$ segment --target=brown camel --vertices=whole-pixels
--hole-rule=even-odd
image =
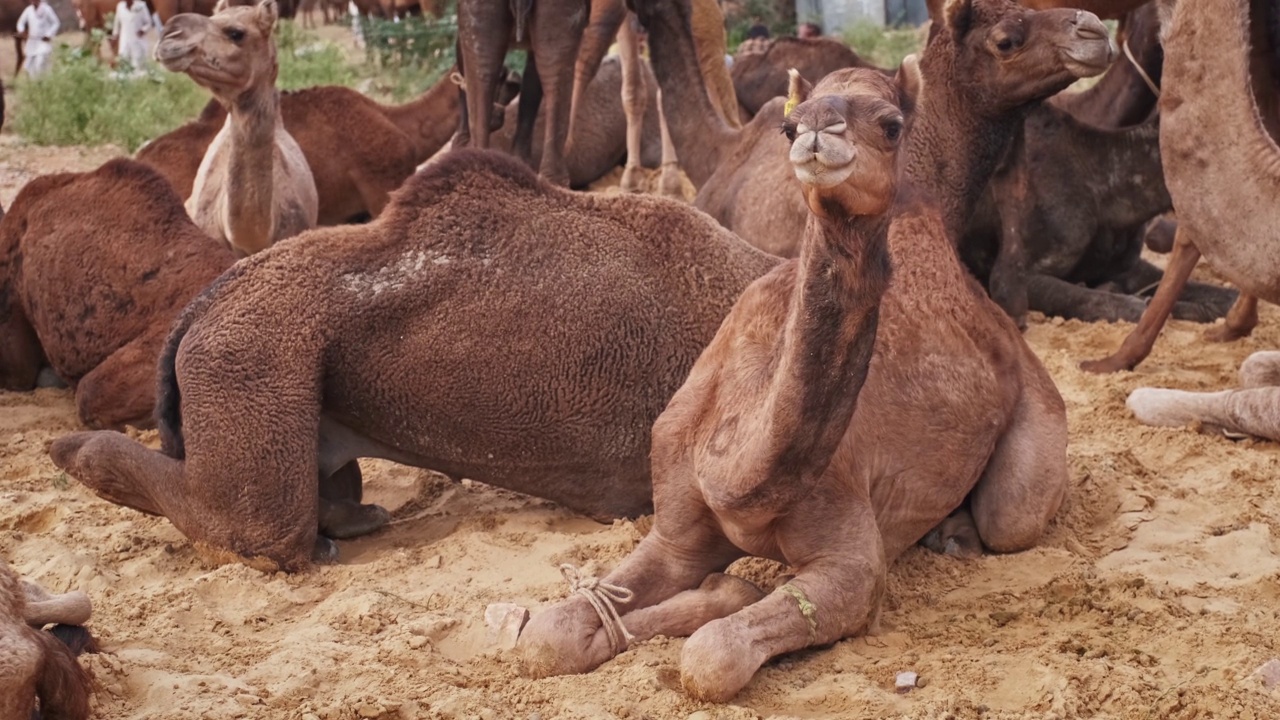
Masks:
[[[986,280],[993,298],[1023,327],[1028,309],[1055,316],[1092,321],[1138,320],[1147,305],[1132,293],[1157,285],[1162,271],[1139,257],[1148,221],[1172,208],[1160,160],[1158,115],[1154,113],[1156,98],[1129,60],[1122,55],[1092,89],[1072,94],[1071,104],[1094,109],[1106,108],[1107,128],[1083,122],[1059,103],[1046,102],[1028,111],[1021,132],[991,182],[960,243],[962,258],[980,280]],[[1154,6],[1145,6],[1126,18],[1130,51],[1146,70],[1147,78],[1159,82],[1163,54],[1158,41],[1159,24]],[[1173,313],[1181,319],[1209,322],[1224,315],[1237,294],[1232,290],[1197,284],[1186,291]],[[1136,116],[1138,123],[1124,126],[1123,121]]]
[[[1280,247],[1280,151],[1280,9],[1263,0],[1201,0],[1175,3],[1164,40],[1165,64],[1161,98],[1161,150],[1167,184],[1178,218],[1175,245],[1158,290],[1138,324],[1115,353],[1103,359],[1083,362],[1081,368],[1098,373],[1131,369],[1146,358],[1202,252],[1217,272],[1241,289],[1241,296],[1228,314],[1225,325],[1210,331],[1206,339],[1224,341],[1249,335],[1257,320],[1256,301],[1280,302],[1280,265],[1269,248]]]
[[[92,608],[87,597],[80,591],[52,597],[37,585],[20,580],[8,565],[0,559],[0,717],[4,720],[28,720],[32,718],[83,720],[89,717],[92,679],[76,660],[77,652],[60,638],[64,630],[76,630],[73,636],[85,651],[97,650],[90,635],[79,626],[88,620]],[[52,632],[41,631],[47,623],[58,623]]]
[[[17,33],[17,23],[23,11],[29,4],[29,0],[0,0],[0,34],[6,34],[13,37],[16,57],[14,78],[16,78],[22,69],[25,57],[24,48],[24,39]]]
[[[735,56],[731,74],[737,99],[744,118],[753,117],[768,100],[787,94],[789,69],[796,69],[804,77],[819,80],[837,69],[856,67],[877,69],[842,42],[834,38],[824,37],[805,39],[790,37],[782,37],[769,41],[762,51],[741,53]]]
[[[211,16],[215,11],[217,0],[148,0],[149,7],[159,16],[161,23],[166,23],[175,16],[186,13],[192,13],[207,16]]]
[[[336,469],[356,457],[383,457],[548,498],[598,518],[633,516],[650,509],[649,429],[743,289],[776,263],[687,205],[648,196],[605,197],[562,190],[538,179],[524,163],[502,153],[454,150],[410,178],[379,217],[368,224],[320,229],[241,261],[187,308],[161,357],[158,411],[164,452],[153,451],[119,433],[82,433],[59,439],[50,452],[56,463],[109,500],[167,517],[193,540],[298,570],[313,556],[332,558],[337,548],[317,534],[319,499],[339,503],[368,530],[385,520],[385,510],[358,504],[360,482],[331,481]]]
[[[639,590],[631,602],[640,607],[660,605],[628,614],[620,633],[610,617],[604,629],[614,654],[625,647],[623,638],[695,630],[702,624],[731,611],[732,627],[712,625],[695,633],[681,658],[685,689],[699,698],[723,701],[735,695],[767,657],[810,644],[820,627],[824,643],[858,630],[884,586],[865,571],[884,564],[876,525],[901,520],[874,517],[867,488],[853,489],[865,476],[850,472],[848,451],[837,459],[872,363],[881,299],[890,283],[889,211],[895,200],[897,149],[904,123],[897,86],[875,70],[852,70],[833,73],[811,90],[794,74],[791,101],[797,104],[784,127],[791,146],[790,162],[810,213],[799,260],[785,262],[747,288],[654,427],[655,528],[608,582]],[[796,600],[782,592],[741,611],[741,601],[756,600],[755,594],[720,576],[712,589],[665,573],[683,574],[676,558],[721,559],[745,553],[776,557],[799,567],[799,576],[787,587],[812,597],[824,613],[806,632],[792,623]],[[566,642],[582,645],[583,634],[551,612],[534,620],[520,640],[535,674],[541,674],[541,652]],[[680,549],[667,568],[653,567],[663,547]],[[699,608],[694,599],[729,595],[728,602]],[[891,214],[915,213],[915,201],[908,199]],[[840,561],[828,558],[833,544],[846,553]]]
[[[203,159],[186,209],[201,229],[247,256],[274,243],[315,226],[318,218],[318,195],[312,172],[297,142],[284,128],[280,110],[280,95],[274,84],[278,70],[273,32],[279,15],[276,0],[262,0],[253,6],[229,6],[222,0],[211,17],[182,13],[166,23],[154,54],[169,71],[186,73],[229,110],[229,117],[211,143]]]
[[[1081,9],[1092,13],[1103,19],[1120,19],[1150,1],[1148,0],[1018,0],[1022,5],[1037,10],[1060,9]],[[927,6],[930,18],[936,21],[946,0],[927,0]]]
[[[280,93],[280,112],[285,130],[298,144],[315,180],[319,208],[318,225],[332,225],[377,215],[387,203],[389,194],[450,139],[458,109],[456,87],[446,76],[415,101],[395,106],[382,105],[354,90],[333,85]],[[228,117],[225,109],[218,100],[211,101],[197,119],[147,143],[135,157],[160,171],[183,197],[190,197],[202,158]]]
[[[1164,52],[1159,40],[1159,19],[1155,4],[1150,2],[1120,19],[1115,41],[1122,46],[1123,51],[1096,83],[1084,91],[1063,91],[1046,102],[1090,125],[1106,128],[1126,127],[1139,124],[1147,120],[1156,106],[1163,73]]]
[[[75,388],[78,417],[88,427],[123,429],[124,425],[151,426],[155,399],[155,364],[177,311],[235,261],[232,252],[200,231],[189,219],[179,198],[159,174],[136,162],[118,158],[91,172],[48,175],[31,180],[19,193],[0,225],[0,388],[31,391],[42,366],[49,364],[58,376]]]
[[[895,275],[881,303],[873,356],[849,423],[815,421],[823,412],[852,398],[814,384],[788,393],[803,398],[798,407],[777,410],[782,425],[770,428],[771,443],[755,443],[768,458],[739,449],[761,420],[736,417],[750,407],[779,407],[733,396],[740,386],[714,370],[724,357],[704,352],[709,372],[694,372],[653,428],[655,512],[654,528],[622,565],[598,582],[626,598],[620,625],[655,623],[664,634],[697,630],[685,646],[681,663],[684,688],[699,698],[723,701],[737,693],[765,660],[780,653],[834,641],[865,629],[876,615],[888,564],[923,537],[932,548],[955,554],[1019,551],[1033,546],[1061,504],[1067,485],[1065,406],[1051,379],[1012,322],[989,300],[958,260],[952,241],[977,197],[959,178],[983,185],[1006,148],[1024,103],[1049,95],[1110,58],[1113,51],[1098,18],[1069,11],[1029,11],[1007,0],[951,0],[944,23],[918,63],[906,62],[899,74],[921,105],[906,140],[904,192],[919,199],[895,208],[887,238]],[[626,648],[626,635],[598,614],[591,599],[580,593],[532,620],[521,638],[527,671],[536,676],[588,671]],[[744,554],[760,554],[798,567],[796,579],[745,610],[696,629],[716,612],[738,605],[747,593],[731,585],[684,594]],[[843,352],[846,334],[810,353],[824,359],[827,384],[852,371]],[[779,317],[783,287],[751,310],[759,334]],[[877,83],[874,72],[858,68],[829,75],[819,89],[851,77]],[[780,373],[785,356],[772,349],[761,360]],[[1014,28],[1023,33],[1021,47],[999,49]],[[853,101],[836,94],[827,107],[854,107]],[[715,457],[733,457],[737,470],[716,464]],[[929,533],[953,513],[947,531]],[[723,411],[708,404],[723,401],[733,406]],[[650,25],[659,58],[657,25]],[[737,487],[720,491],[726,479]]]

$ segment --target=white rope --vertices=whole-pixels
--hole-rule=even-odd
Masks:
[[[584,578],[576,566],[569,564],[562,564],[559,569],[570,585],[571,593],[579,593],[586,597],[599,616],[615,655],[621,653],[634,638],[624,626],[613,603],[629,603],[634,597],[633,591],[616,585],[601,582],[598,578],[590,577]]]
[[[1130,49],[1126,37],[1122,44],[1122,49],[1126,57],[1145,82],[1149,88],[1158,99],[1162,95],[1159,88],[1135,58]]]

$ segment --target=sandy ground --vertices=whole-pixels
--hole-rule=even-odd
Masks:
[[[630,521],[603,526],[543,502],[473,483],[454,484],[429,472],[378,462],[366,463],[367,495],[394,511],[394,526],[369,538],[341,544],[343,563],[292,576],[262,573],[241,565],[212,566],[167,522],[108,504],[56,470],[44,450],[51,439],[77,428],[71,392],[0,393],[0,557],[53,590],[83,589],[96,603],[92,627],[109,652],[85,659],[97,677],[96,714],[102,718],[461,718],[540,720],[588,718],[1076,718],[1280,718],[1280,689],[1266,690],[1253,671],[1280,652],[1280,500],[1273,489],[1280,453],[1275,445],[1138,426],[1123,407],[1128,391],[1143,384],[1210,390],[1232,385],[1237,364],[1253,350],[1280,347],[1280,311],[1266,306],[1256,337],[1229,345],[1204,344],[1199,326],[1173,322],[1138,372],[1098,378],[1076,370],[1076,362],[1116,348],[1130,327],[1035,320],[1026,334],[1068,401],[1071,427],[1069,499],[1043,543],[1035,551],[963,562],[913,548],[893,566],[880,633],[781,658],[765,666],[731,706],[692,703],[677,687],[681,640],[658,639],[642,644],[589,675],[530,681],[520,677],[511,658],[489,640],[482,613],[490,602],[518,602],[536,612],[566,594],[557,564],[571,561],[594,573],[615,565],[642,536]],[[0,201],[7,206],[22,184],[40,172],[90,169],[119,152],[114,148],[34,148],[7,134],[0,136]],[[771,589],[787,569],[753,560],[734,569]],[[893,692],[894,676],[905,669],[919,673],[928,683],[904,696]]]

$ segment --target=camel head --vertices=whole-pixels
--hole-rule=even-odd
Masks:
[[[1075,9],[1031,10],[1010,0],[947,0],[943,10],[943,29],[924,51],[922,63],[955,62],[953,77],[967,78],[970,98],[984,114],[999,114],[1018,106],[1056,94],[1078,79],[1097,75],[1105,71],[1117,54],[1117,49],[1101,21],[1092,13]]]
[[[849,68],[832,72],[813,87],[793,68],[790,72],[790,90],[783,130],[791,145],[789,158],[811,211],[828,218],[835,208],[848,215],[870,215],[884,213],[892,203],[896,192],[897,154],[904,131],[904,110],[909,111],[910,101],[898,85],[877,71],[858,68]]]
[[[266,86],[274,87],[277,71],[276,49],[272,35],[278,16],[277,0],[263,0],[251,5],[229,6],[227,0],[220,0],[212,17],[189,13],[174,15],[164,27],[161,38],[155,49],[155,58],[172,72],[183,72],[222,100],[230,100],[248,90]]]

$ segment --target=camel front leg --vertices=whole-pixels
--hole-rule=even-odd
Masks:
[[[1254,388],[1205,393],[1153,388],[1140,388],[1131,393],[1126,404],[1142,424],[1162,427],[1183,427],[1198,423],[1220,429],[1230,434],[1244,435],[1280,441],[1280,387],[1259,387]]]
[[[721,573],[711,573],[696,589],[684,591],[654,606],[634,611],[623,616],[622,621],[632,636],[631,643],[644,641],[659,635],[670,637],[687,637],[711,621],[726,617],[765,597],[765,593],[752,583],[741,578]]]
[[[572,140],[581,110],[581,103],[587,88],[596,75],[610,45],[619,34],[620,26],[626,25],[627,11],[623,0],[590,0],[590,13],[588,23],[583,32],[574,74],[574,82],[570,105],[569,146],[572,147]],[[626,81],[626,47],[623,51],[624,104]]]
[[[778,534],[802,534],[806,542],[827,545],[823,556],[802,565],[796,577],[765,598],[728,617],[709,623],[693,634],[685,644],[681,658],[681,681],[686,692],[700,701],[727,702],[746,686],[763,663],[775,656],[813,646],[829,644],[867,629],[875,620],[885,588],[886,564],[874,515],[868,505],[862,505],[851,513],[842,513],[839,528],[845,542],[832,541],[832,527],[810,516],[788,523],[790,527]]]
[[[156,364],[168,332],[168,323],[159,324],[120,348],[82,378],[76,388],[76,401],[79,418],[86,426],[96,429],[123,429],[127,423],[145,429],[154,426],[152,412],[155,406]]]
[[[681,200],[685,200],[683,184],[680,175],[678,158],[662,105],[662,92],[659,88],[656,94],[662,148],[660,178],[660,194],[665,197]]]
[[[1258,321],[1257,305],[1259,300],[1253,296],[1241,293],[1228,312],[1225,322],[1222,326],[1211,328],[1205,332],[1204,337],[1211,342],[1230,342],[1250,336]]]
[[[1145,311],[1137,327],[1127,336],[1122,345],[1115,353],[1103,359],[1083,362],[1079,365],[1085,372],[1106,373],[1132,369],[1148,356],[1158,335],[1173,309],[1175,303],[1200,257],[1200,253],[1184,225],[1179,225],[1173,250],[1166,270],[1154,298]]]
[[[632,22],[629,17],[618,32],[622,70],[622,101],[627,123],[626,136],[626,164],[620,186],[624,192],[642,192],[642,186],[640,174],[643,125],[647,102],[647,96],[640,67],[639,41]]]
[[[658,604],[698,586],[713,572],[721,570],[743,553],[731,545],[714,526],[705,507],[700,507],[692,521],[665,530],[657,525],[622,563],[599,582],[633,592],[629,601],[615,606],[618,615],[633,613]],[[625,650],[630,640],[614,626],[612,633],[605,628],[604,619],[583,593],[575,593],[564,601],[532,618],[521,634],[518,645],[526,675],[536,678],[590,671]],[[664,619],[639,615],[637,619],[639,627],[655,633],[671,626]],[[621,624],[630,630],[625,618]]]
[[[534,5],[534,17],[530,32],[531,43],[545,97],[545,115],[544,140],[539,172],[550,182],[566,187],[570,185],[570,175],[565,156],[565,147],[568,135],[575,65],[587,13],[586,0],[575,0],[562,6],[553,4]]]

